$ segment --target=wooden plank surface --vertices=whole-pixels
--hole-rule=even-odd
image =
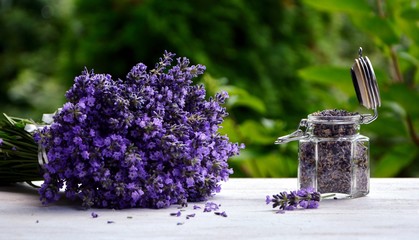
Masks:
[[[178,206],[158,210],[148,209],[127,209],[123,210],[95,209],[83,210],[73,203],[63,200],[49,206],[41,206],[36,191],[27,185],[0,186],[0,239],[71,239],[75,240],[92,239],[252,239],[311,239],[315,238],[328,239],[419,239],[419,177],[408,179],[371,179],[371,194],[362,198],[343,200],[327,200],[320,203],[319,209],[289,211],[284,214],[276,214],[274,209],[265,204],[265,196],[284,191],[295,190],[297,179],[231,179],[223,185],[222,191],[209,201],[222,205],[218,211],[227,213],[226,217],[202,211],[206,202],[190,203],[188,207],[182,209],[179,217],[170,215],[179,211]],[[91,216],[92,212],[98,213],[97,219]],[[201,207],[201,209],[194,209],[194,205]],[[186,215],[196,214],[188,219]]]

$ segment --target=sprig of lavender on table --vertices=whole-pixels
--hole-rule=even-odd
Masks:
[[[279,207],[279,211],[288,210],[293,210],[299,207],[305,209],[318,208],[321,197],[320,193],[315,191],[311,188],[304,188],[306,189],[301,189],[297,191],[291,191],[288,193],[284,191],[279,193],[280,194],[275,194],[271,196],[267,195],[265,200],[267,205],[272,203],[272,207],[275,208]]]

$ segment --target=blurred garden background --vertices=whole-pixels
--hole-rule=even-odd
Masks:
[[[419,177],[419,0],[263,0],[259,1],[237,0],[61,0],[0,0],[0,111],[12,115],[40,120],[43,113],[52,113],[65,102],[64,94],[72,84],[74,78],[86,67],[98,73],[109,73],[115,78],[123,78],[133,65],[141,61],[151,68],[165,50],[188,57],[193,64],[207,65],[206,74],[196,82],[206,84],[209,96],[220,90],[229,91],[230,98],[226,105],[230,114],[224,123],[222,132],[228,134],[232,142],[242,142],[247,145],[239,157],[231,159],[230,164],[234,170],[234,177],[295,177],[297,173],[297,141],[278,146],[273,144],[277,137],[288,134],[296,129],[300,120],[315,111],[334,108],[370,113],[357,102],[349,70],[358,54],[358,48],[362,47],[365,55],[371,59],[378,80],[382,101],[378,119],[372,123],[361,127],[361,132],[370,137],[372,177]]]

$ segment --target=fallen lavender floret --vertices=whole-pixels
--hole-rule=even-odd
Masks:
[[[227,215],[225,211],[221,212],[214,212],[214,214],[219,216],[226,217],[227,217]]]
[[[214,211],[219,209],[219,204],[217,204],[213,202],[206,202],[203,212],[210,212],[214,210]]]
[[[279,207],[280,211],[283,210],[293,210],[299,207],[305,209],[309,209],[318,208],[321,197],[320,193],[315,191],[311,188],[304,188],[306,189],[301,189],[297,191],[292,191],[288,193],[284,191],[278,194],[272,195],[272,197],[268,195],[265,200],[267,204],[273,203],[273,208]]]
[[[170,213],[170,216],[174,216],[178,217],[181,216],[181,211],[179,211],[175,213]]]

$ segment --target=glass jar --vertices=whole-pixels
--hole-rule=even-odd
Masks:
[[[369,159],[369,138],[359,134],[360,124],[359,125],[360,115],[351,116],[325,117],[315,116],[309,115],[307,123],[307,136],[299,140],[299,148],[298,157],[299,161],[298,174],[298,183],[300,188],[312,187],[321,193],[329,193],[338,194],[344,197],[358,197],[367,195],[369,192],[369,180],[370,176]]]
[[[298,182],[299,188],[304,188],[311,187],[322,194],[333,194],[338,198],[352,198],[364,196],[369,193],[370,167],[369,160],[369,138],[360,134],[360,124],[372,121],[374,117],[365,118],[365,115],[353,114],[342,116],[332,115],[322,116],[317,114],[308,114],[308,118],[301,120],[299,129],[290,135],[278,138],[277,143],[284,143],[295,140],[299,140],[298,161],[299,159],[298,174]]]
[[[353,198],[367,195],[369,191],[370,168],[369,163],[369,138],[359,134],[360,124],[368,124],[377,119],[378,115],[377,107],[381,106],[381,101],[376,78],[372,65],[368,57],[362,57],[362,48],[359,48],[358,56],[351,68],[351,75],[354,87],[359,103],[368,109],[374,110],[374,115],[366,114],[351,113],[344,110],[326,110],[308,115],[308,119],[302,119],[298,128],[295,132],[277,139],[276,144],[280,144],[295,140],[299,140],[299,144],[298,157],[299,161],[298,174],[298,184],[300,188],[306,188],[311,187],[323,194],[335,194],[336,198],[345,197],[349,197]]]

